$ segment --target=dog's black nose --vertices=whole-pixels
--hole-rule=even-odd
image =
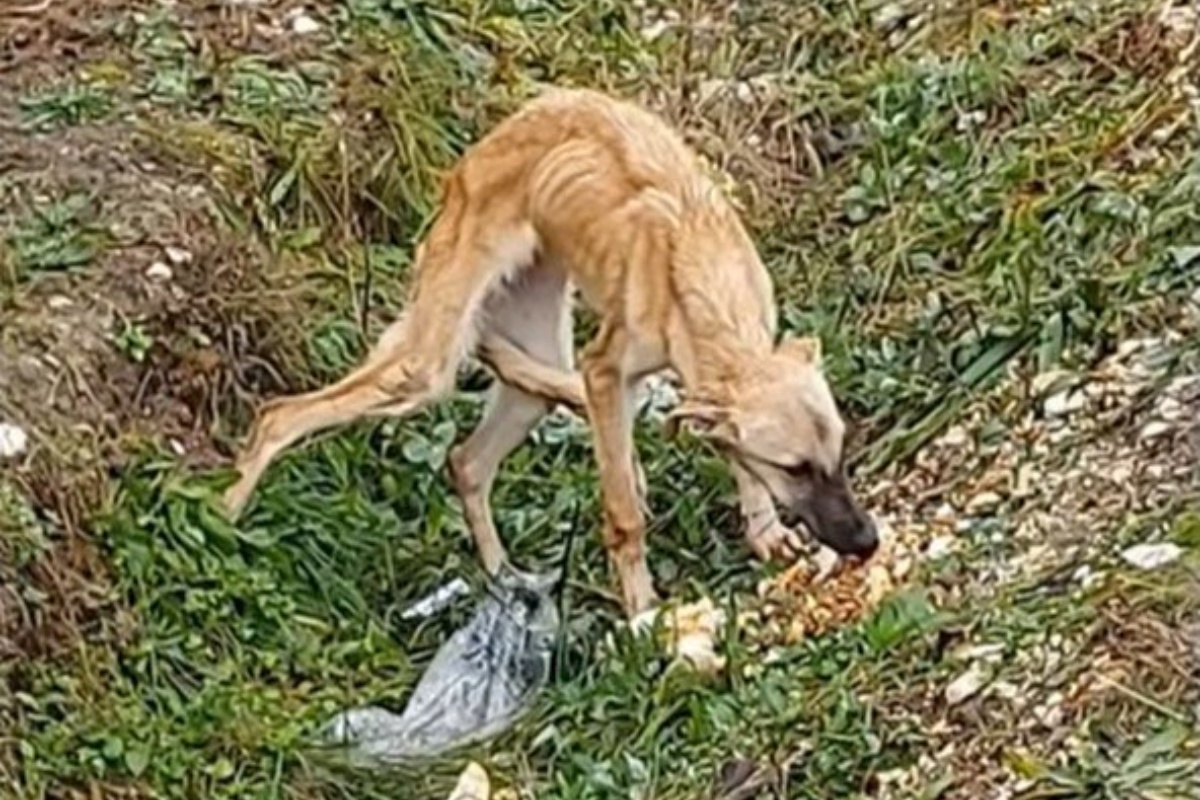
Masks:
[[[873,557],[879,547],[880,541],[877,528],[872,520],[868,518],[861,521],[857,529],[848,539],[848,554],[856,556],[864,561]]]
[[[874,556],[878,549],[879,545],[879,540],[877,535],[872,530],[871,534],[856,536],[848,550],[848,555],[852,555],[864,561],[868,560]]]

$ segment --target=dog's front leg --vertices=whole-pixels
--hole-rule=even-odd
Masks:
[[[730,466],[737,485],[746,542],[754,554],[762,561],[769,561],[776,558],[787,560],[794,560],[801,553],[802,543],[796,532],[785,526],[778,517],[773,500],[768,490],[742,467],[731,461]]]
[[[658,600],[646,559],[645,546],[645,525],[638,482],[632,432],[635,392],[633,382],[618,366],[618,349],[610,345],[614,337],[608,337],[610,346],[584,358],[583,370],[586,389],[588,411],[594,438],[604,511],[603,541],[619,580],[626,613],[631,618],[653,607]]]

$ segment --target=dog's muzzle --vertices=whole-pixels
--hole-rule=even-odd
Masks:
[[[791,528],[801,522],[818,541],[844,556],[854,556],[865,560],[874,555],[879,545],[878,530],[873,520],[859,505],[853,496],[845,478],[818,479],[802,499],[797,500],[780,510],[781,521]]]

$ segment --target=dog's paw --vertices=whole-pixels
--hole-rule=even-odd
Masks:
[[[230,521],[237,521],[249,500],[252,488],[244,486],[242,480],[228,488],[222,496],[220,506]]]
[[[804,552],[802,539],[797,533],[777,520],[770,524],[756,528],[748,527],[745,536],[748,545],[757,558],[765,562],[776,560],[792,562]]]

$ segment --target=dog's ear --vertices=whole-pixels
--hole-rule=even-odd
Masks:
[[[776,350],[781,354],[805,364],[810,364],[814,366],[820,366],[822,354],[821,341],[815,337],[789,337],[782,340]]]
[[[702,402],[684,401],[668,414],[665,422],[667,435],[673,439],[682,428],[686,428],[693,434],[735,445],[739,439],[739,429],[729,409]]]

